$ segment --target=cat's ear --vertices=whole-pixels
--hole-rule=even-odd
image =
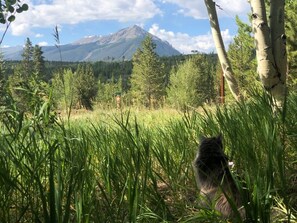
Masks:
[[[199,137],[199,141],[200,143],[204,141],[206,138],[205,136],[201,135]]]
[[[220,133],[217,137],[216,139],[217,143],[222,150],[223,148],[223,135]]]
[[[217,140],[222,142],[223,140],[223,136],[221,132],[217,137]]]

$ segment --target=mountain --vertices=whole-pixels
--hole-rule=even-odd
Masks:
[[[109,61],[113,60],[117,61],[125,59],[126,60],[130,60],[135,52],[141,45],[142,42],[147,35],[152,36],[153,41],[156,45],[156,53],[160,56],[168,56],[177,55],[181,54],[168,43],[142,29],[141,27],[134,25],[134,26],[123,29],[113,34],[105,36],[91,36],[80,39],[70,44],[62,45],[60,47],[63,61]],[[22,47],[10,47],[6,48],[2,48],[2,51],[6,60],[21,60]],[[54,61],[59,61],[60,57],[59,50],[54,46],[46,46],[41,48],[43,49],[45,60]]]

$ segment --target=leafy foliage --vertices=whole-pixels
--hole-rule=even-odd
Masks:
[[[60,71],[55,74],[53,80],[52,78],[52,83],[54,99],[58,108],[65,108],[67,114],[72,108],[79,108],[84,107],[85,109],[92,110],[93,106],[93,102],[97,94],[98,87],[96,82],[92,68],[89,64],[79,64],[75,73],[70,69],[65,69],[64,71]]]
[[[21,4],[21,0],[8,0],[4,1],[1,1],[0,8],[0,23],[4,24],[7,22],[13,22],[15,19],[15,13],[21,13],[28,10],[28,5],[24,3],[25,4]]]
[[[19,0],[6,0],[4,1],[0,1],[0,23],[2,24],[6,24],[6,28],[0,40],[0,45],[1,45],[5,35],[10,25],[16,18],[15,14],[20,13],[21,13],[28,10],[29,7],[28,6],[26,3],[22,4],[21,2],[23,1]]]
[[[287,0],[286,3],[286,21],[285,27],[286,29],[286,34],[287,38],[286,39],[287,43],[288,57],[289,67],[288,84],[292,87],[292,91],[297,89],[297,45],[296,41],[297,31],[297,17],[296,13],[297,9],[297,2],[295,1]]]
[[[123,96],[124,94],[122,86],[122,79],[115,80],[115,78],[112,78],[112,79],[105,83],[102,83],[100,80],[98,83],[98,91],[96,101],[102,106],[106,108],[115,108],[116,106],[116,102],[115,100],[116,96],[124,97]]]
[[[186,110],[187,107],[197,107],[201,105],[205,102],[209,102],[214,99],[214,69],[214,65],[213,61],[209,61],[207,56],[197,54],[193,56],[184,62],[185,63],[180,64],[176,71],[174,69],[170,76],[170,82],[167,90],[168,98],[169,102],[177,108],[181,109]]]
[[[52,80],[53,102],[57,109],[65,109],[66,113],[68,114],[72,107],[78,103],[78,100],[76,91],[74,83],[75,81],[75,75],[72,71],[71,69],[65,69],[55,73],[53,78]]]

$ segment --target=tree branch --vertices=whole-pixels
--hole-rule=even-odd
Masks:
[[[227,57],[227,55],[222,38],[219,25],[217,14],[215,6],[216,6],[215,2],[212,1],[214,0],[205,0],[205,4],[207,8],[209,18],[211,27],[212,34],[219,59],[223,72],[230,90],[235,99],[238,100],[241,98],[239,88],[236,80],[234,77],[232,69],[229,61]]]

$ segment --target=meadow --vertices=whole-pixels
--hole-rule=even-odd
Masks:
[[[250,194],[250,198],[244,201],[248,222],[297,222],[297,94],[290,94],[283,109],[278,110],[272,109],[269,97],[262,95],[258,95],[246,101],[222,106],[216,106],[183,113],[172,110],[159,110],[151,111],[131,109],[109,111],[97,110],[90,112],[73,112],[69,119],[64,115],[57,115],[52,112],[50,103],[45,103],[37,109],[34,115],[27,115],[12,107],[1,112],[0,165],[0,222],[62,222],[219,222],[229,222],[212,209],[199,206],[199,196],[192,167],[192,162],[196,155],[200,135],[213,136],[222,133],[224,140],[225,151],[235,164],[232,170],[239,185],[243,182]],[[231,222],[245,222],[238,217]]]

